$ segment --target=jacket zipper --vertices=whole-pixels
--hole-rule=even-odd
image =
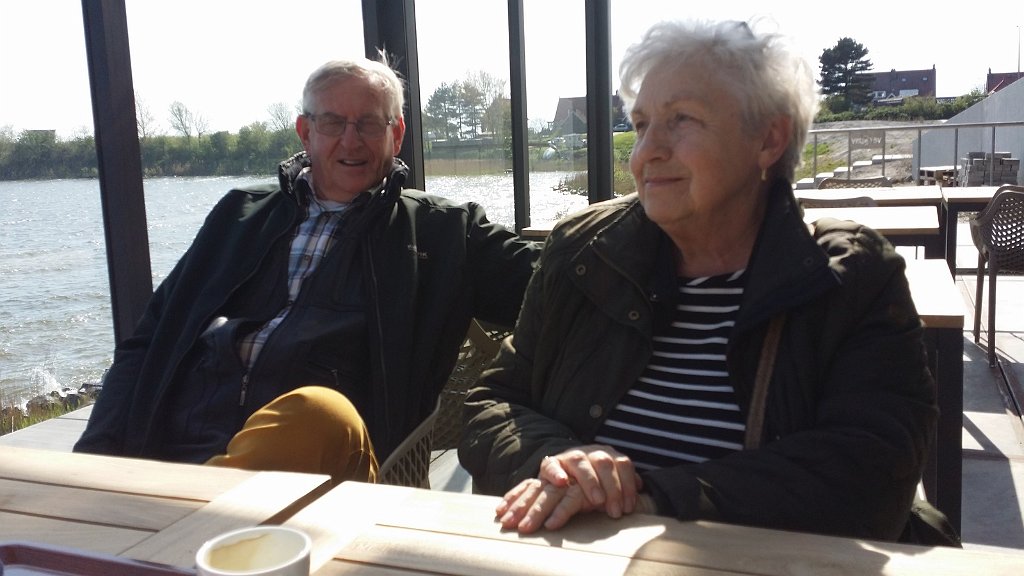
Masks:
[[[363,242],[364,253],[369,271],[371,287],[371,292],[370,296],[373,300],[377,330],[378,347],[377,351],[381,374],[381,384],[379,388],[383,396],[385,429],[390,430],[391,426],[388,408],[389,404],[387,380],[388,381],[387,369],[384,354],[384,344],[378,283],[370,242]]]
[[[245,405],[246,396],[249,382],[249,373],[248,368],[242,377],[239,401],[239,406],[241,407]]]

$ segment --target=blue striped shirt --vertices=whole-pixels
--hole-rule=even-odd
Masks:
[[[652,356],[645,370],[599,430],[595,441],[612,446],[630,457],[639,470],[661,468],[686,463],[698,463],[742,449],[745,430],[745,422],[728,377],[726,362],[726,350],[743,293],[745,273],[741,271],[732,274],[694,279],[679,279],[679,296],[671,323],[654,335]]]

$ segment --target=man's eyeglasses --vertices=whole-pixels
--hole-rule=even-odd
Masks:
[[[330,137],[339,137],[344,133],[348,125],[354,126],[358,135],[365,139],[377,139],[383,136],[388,126],[394,123],[393,119],[384,120],[379,118],[369,117],[352,120],[330,113],[315,114],[306,112],[306,117],[313,121],[316,131],[322,135]]]

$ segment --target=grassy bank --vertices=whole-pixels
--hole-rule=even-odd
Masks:
[[[94,398],[83,396],[74,396],[75,400],[71,400],[56,398],[51,401],[31,403],[25,410],[14,406],[5,406],[0,409],[0,436],[28,427],[37,423],[61,416],[75,410],[92,404]]]

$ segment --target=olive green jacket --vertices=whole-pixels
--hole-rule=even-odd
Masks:
[[[683,519],[710,518],[742,524],[896,540],[904,526],[934,431],[937,415],[933,381],[927,369],[922,327],[910,296],[902,259],[878,233],[857,224],[827,219],[818,222],[812,238],[788,184],[780,181],[772,193],[748,271],[748,281],[727,352],[728,371],[745,417],[768,321],[781,313],[786,319],[768,395],[762,447],[699,464],[672,467],[643,473],[644,489],[654,497],[659,513]],[[560,223],[552,232],[527,293],[515,333],[504,344],[493,365],[467,399],[465,431],[458,451],[462,465],[472,474],[476,490],[499,495],[524,479],[536,476],[541,458],[594,440],[596,432],[648,363],[654,324],[667,316],[675,294],[674,270],[666,256],[667,237],[645,215],[636,194],[594,205]]]

